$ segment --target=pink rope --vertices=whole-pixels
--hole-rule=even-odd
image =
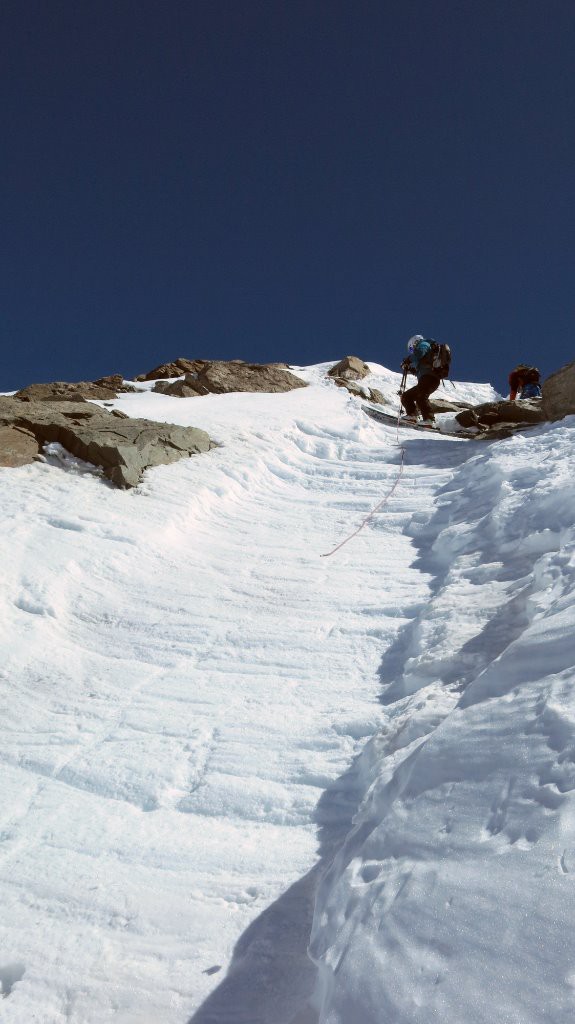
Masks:
[[[399,419],[401,414],[401,410],[399,411],[397,425],[397,444],[401,452],[400,468],[396,479],[392,487],[382,500],[372,509],[361,523],[357,529],[348,536],[329,552],[320,554],[320,557],[329,557],[334,554],[357,535],[372,518],[387,502],[391,497],[399,483],[404,469],[405,449],[400,443],[399,438]]]

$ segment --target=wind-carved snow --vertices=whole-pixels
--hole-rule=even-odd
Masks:
[[[569,869],[575,842],[572,795],[575,784],[575,645],[575,497],[572,425],[558,424],[488,448],[470,458],[441,492],[437,511],[427,521],[411,524],[422,570],[429,573],[431,597],[424,612],[403,631],[391,673],[384,655],[382,670],[389,720],[361,756],[372,768],[371,784],[350,834],[321,884],[311,949],[322,976],[321,1021],[372,1024],[386,1020],[416,1024],[432,1021],[568,1023],[575,1014],[572,923],[575,900]]]
[[[490,1020],[566,1022],[574,1007],[567,924],[575,866],[570,795],[573,777],[573,489],[571,420],[491,446],[404,431],[405,468],[391,501],[335,557],[319,558],[354,530],[398,478],[400,463],[397,432],[365,417],[358,402],[323,379],[328,365],[299,370],[312,386],[286,395],[232,395],[180,400],[141,391],[113,403],[130,414],[201,426],[223,445],[205,456],[151,471],[136,492],[119,492],[66,458],[2,473],[1,509],[9,544],[4,562],[0,628],[3,640],[0,850],[2,1012],[10,1022],[139,1024],[304,1024],[486,1020],[493,989]],[[393,400],[399,377],[375,366],[371,383]],[[480,401],[492,394],[487,385],[458,385],[459,398]]]

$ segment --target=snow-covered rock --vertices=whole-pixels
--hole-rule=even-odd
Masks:
[[[196,427],[131,418],[118,410],[111,412],[95,404],[64,401],[28,400],[2,396],[0,400],[0,424],[13,428],[22,428],[34,436],[38,446],[54,443],[62,445],[71,455],[101,468],[108,479],[119,487],[135,487],[140,483],[144,471],[151,467],[174,462],[182,458],[209,451],[214,445],[206,432]],[[34,459],[38,449],[29,448],[29,457],[16,463],[4,461],[4,465],[21,465]]]

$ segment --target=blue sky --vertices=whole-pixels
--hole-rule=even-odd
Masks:
[[[507,372],[519,360],[538,363],[545,375],[574,358],[575,203],[573,194],[575,6],[571,0],[430,0],[97,0],[6,1],[0,15],[3,138],[1,291],[3,363],[0,391],[40,380],[87,379],[118,371],[129,377],[179,355],[307,364],[352,353],[396,368],[411,334],[422,332],[452,345],[455,377],[505,386]]]

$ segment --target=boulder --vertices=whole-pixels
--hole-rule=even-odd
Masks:
[[[368,388],[370,396],[369,400],[375,404],[380,404],[384,405],[389,404],[382,394],[379,390],[372,388]]]
[[[372,372],[363,360],[356,356],[351,355],[345,357],[328,371],[328,376],[338,378],[345,380],[361,380]]]
[[[433,393],[429,400],[432,411],[436,414],[451,412],[457,412],[471,408],[471,404],[465,402],[451,401],[441,397],[436,397],[436,393]]]
[[[185,374],[184,380],[166,384],[162,382],[155,385],[153,390],[179,397],[192,397],[210,394],[222,394],[236,392],[282,393],[301,387],[307,387],[306,383],[279,364],[250,364],[237,360],[233,361],[216,361],[204,362],[197,370]]]
[[[212,361],[198,371],[197,385],[206,388],[209,393],[220,394],[235,392],[283,393],[308,386],[305,382],[279,365],[238,363],[219,361]]]
[[[361,384],[356,381],[337,377],[332,379],[336,386],[345,388],[352,394],[365,399],[375,404],[388,404],[380,391],[376,389],[369,388],[366,384]]]
[[[144,374],[138,375],[135,379],[138,381],[142,381],[171,378],[179,377],[186,373],[193,373],[206,364],[206,360],[190,360],[184,357],[180,357],[172,362],[161,364],[153,369]]]
[[[0,397],[0,426],[23,429],[33,435],[40,447],[48,442],[58,442],[73,455],[102,468],[106,477],[120,487],[135,487],[140,481],[145,469],[162,464],[167,464],[192,455],[208,451],[216,445],[203,430],[195,428],[131,418],[116,411],[110,412],[100,407],[86,403],[35,401],[23,402],[15,398]]]
[[[0,467],[17,467],[32,463],[39,455],[40,447],[33,433],[22,427],[6,425],[0,427]]]
[[[571,414],[575,414],[575,362],[571,362],[554,373],[544,381],[542,388],[542,403],[546,418],[550,420],[557,420]]]
[[[134,393],[137,389],[124,382],[124,377],[120,374],[114,374],[105,376],[93,382],[96,386],[109,389],[117,393]]]
[[[505,400],[486,403],[466,409],[456,414],[455,419],[465,428],[476,426],[492,427],[501,424],[508,426],[512,424],[518,424],[524,426],[544,422],[546,418],[539,399],[535,399],[521,401],[515,401]]]
[[[186,374],[184,378],[180,378],[176,380],[158,380],[154,386],[153,391],[159,393],[173,396],[174,397],[196,397],[200,395],[210,394],[208,390],[205,386],[199,384],[197,374]]]

